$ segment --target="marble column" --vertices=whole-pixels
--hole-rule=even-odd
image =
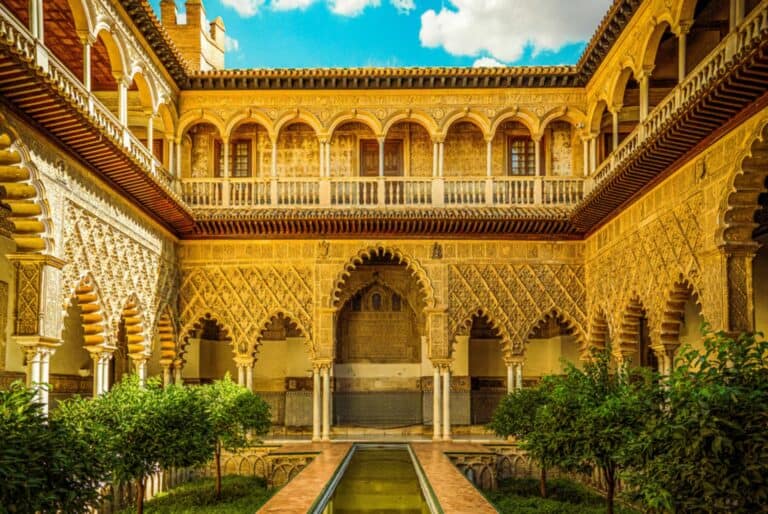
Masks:
[[[384,177],[384,172],[385,140],[384,136],[379,138],[378,137],[379,153],[379,177],[382,178]]]
[[[330,441],[330,379],[328,366],[323,366],[322,371],[322,381],[323,383],[322,392],[322,441]]]
[[[183,365],[184,364],[183,360],[179,359],[179,360],[174,361],[174,381],[175,385],[179,386],[183,386],[183,379],[182,375]]]
[[[540,136],[534,139],[533,138],[534,144],[534,166],[535,170],[534,175],[538,177],[538,176],[542,176],[541,163],[541,141],[542,137]]]
[[[128,128],[128,84],[125,83],[125,77],[121,77],[117,80],[118,86],[118,107],[119,121],[122,126]]]
[[[507,394],[512,393],[515,389],[514,363],[506,363],[507,375]]]
[[[611,111],[612,117],[612,151],[615,151],[618,146],[619,142],[619,117],[620,107],[616,107]]]
[[[83,84],[86,89],[90,92],[92,88],[91,65],[91,55],[92,43],[89,37],[87,37],[82,41],[83,45]]]
[[[321,437],[321,381],[320,370],[316,365],[313,368],[313,431],[312,441],[319,441]]]
[[[649,98],[650,80],[651,72],[643,72],[639,79],[640,93],[640,122],[642,123],[647,118],[649,111]]]
[[[451,439],[450,404],[450,389],[451,373],[450,368],[447,364],[443,370],[443,417],[442,421],[443,435],[443,441],[450,441]]]
[[[253,363],[245,366],[246,382],[245,387],[251,392],[253,392],[253,377],[254,379],[253,373],[254,369],[253,367]]]
[[[523,388],[523,362],[518,362],[516,368],[516,388],[519,390]]]
[[[489,139],[486,144],[487,144],[486,153],[486,176],[491,178],[492,174],[492,141],[493,140]]]
[[[147,375],[147,358],[139,359],[134,361],[135,370],[139,378],[139,382],[142,386],[146,383]]]
[[[166,387],[170,385],[171,383],[172,375],[170,365],[167,364],[162,366],[163,380],[163,386]]]
[[[440,367],[437,365],[434,366],[433,381],[433,440],[439,440],[442,438],[441,425],[441,384]]]

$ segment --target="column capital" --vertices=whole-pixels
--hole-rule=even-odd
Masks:
[[[62,343],[60,339],[56,339],[37,335],[33,335],[29,336],[12,336],[12,340],[26,351],[54,350],[59,347],[60,347]]]
[[[14,252],[14,253],[5,254],[8,260],[14,263],[25,264],[37,264],[49,266],[59,270],[63,268],[66,263],[66,261],[57,257],[47,254],[41,254],[19,253]]]
[[[644,79],[650,79],[654,70],[655,66],[653,65],[644,65],[640,70],[637,76],[637,80],[640,81]]]
[[[329,371],[333,364],[333,360],[329,359],[320,359],[313,361],[313,369],[318,369],[316,370],[320,371],[327,368]]]
[[[448,369],[449,371],[453,362],[453,359],[431,359],[431,361],[434,367],[443,370]]]
[[[681,20],[673,30],[674,34],[678,37],[684,36],[688,34],[694,22],[693,20]]]
[[[239,355],[234,358],[235,362],[238,366],[249,367],[253,367],[256,359],[252,356],[246,355]]]

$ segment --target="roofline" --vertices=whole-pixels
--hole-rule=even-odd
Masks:
[[[467,88],[546,87],[584,87],[606,56],[643,0],[614,0],[587,45],[576,65],[566,66],[534,66],[482,67],[381,67],[324,68],[230,69],[206,71],[192,71],[187,64],[147,0],[120,0],[121,4],[143,35],[180,89],[384,89]]]

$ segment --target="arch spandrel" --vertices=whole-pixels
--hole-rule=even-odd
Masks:
[[[226,133],[225,131],[226,127],[225,123],[216,113],[202,109],[191,111],[189,111],[180,117],[177,124],[176,137],[179,141],[183,137],[190,128],[199,123],[209,123],[215,127],[218,131],[220,136],[224,137]]]
[[[433,141],[438,137],[439,128],[437,123],[432,116],[423,111],[417,111],[407,110],[397,112],[390,116],[384,123],[382,128],[382,132],[386,137],[393,127],[400,123],[414,123],[419,125],[424,128]]]
[[[332,138],[335,131],[340,127],[347,123],[360,123],[368,127],[376,138],[384,134],[383,126],[380,120],[373,114],[363,110],[355,110],[337,114],[327,125],[325,132]]]
[[[271,139],[274,139],[276,132],[274,121],[265,113],[261,110],[248,108],[243,110],[238,111],[228,118],[225,124],[222,135],[229,137],[242,125],[249,123],[254,123],[264,128]]]

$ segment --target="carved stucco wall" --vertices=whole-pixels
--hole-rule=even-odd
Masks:
[[[151,341],[157,313],[168,305],[174,310],[177,291],[177,260],[174,240],[162,229],[158,227],[79,164],[71,160],[36,131],[9,115],[9,122],[18,133],[24,154],[29,158],[32,170],[39,178],[44,189],[44,200],[50,219],[49,235],[52,239],[52,254],[64,260],[65,264],[60,273],[51,274],[46,284],[54,294],[49,295],[50,305],[45,306],[45,323],[50,333],[61,334],[63,313],[69,305],[76,286],[89,273],[96,281],[103,311],[106,334],[114,342],[121,313],[131,295],[135,295],[140,307],[145,341]]]
[[[534,326],[554,309],[580,334],[584,333],[586,304],[583,265],[583,244],[576,242],[530,242],[340,241],[250,241],[184,242],[180,248],[183,276],[180,294],[180,311],[182,326],[189,327],[208,312],[230,329],[235,349],[242,344],[251,352],[262,329],[276,312],[282,312],[295,321],[311,340],[317,354],[332,346],[331,331],[322,330],[321,318],[347,297],[366,283],[371,271],[355,267],[346,275],[343,271],[353,257],[371,249],[402,255],[412,282],[403,292],[417,312],[432,347],[430,355],[447,355],[454,336],[466,333],[465,324],[478,309],[487,313],[497,325],[503,326],[511,341],[523,343]],[[342,281],[338,301],[330,302],[340,276]],[[428,293],[416,286],[420,280],[427,280]]]
[[[611,331],[615,333],[619,330],[623,311],[634,297],[645,309],[653,342],[657,342],[667,301],[677,282],[691,285],[704,318],[716,329],[727,328],[728,311],[747,312],[753,293],[747,261],[737,261],[728,272],[722,238],[723,220],[734,177],[740,169],[740,161],[750,153],[752,143],[759,137],[760,130],[768,121],[768,109],[764,109],[718,141],[623,211],[586,241],[586,275],[591,319],[600,311],[606,312]],[[729,243],[753,243],[748,239]]]

